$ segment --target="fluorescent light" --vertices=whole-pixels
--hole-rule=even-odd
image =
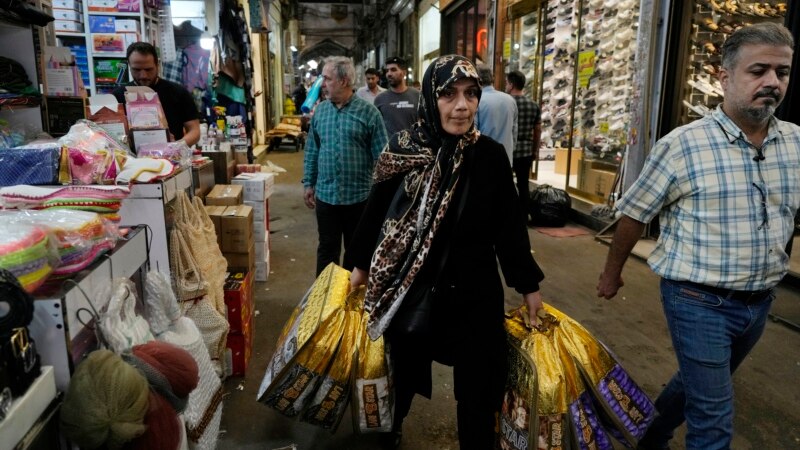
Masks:
[[[293,45],[292,46],[291,44],[290,49],[292,52],[296,52],[299,50]]]
[[[210,50],[213,49],[214,45],[214,39],[212,38],[201,38],[200,41],[200,47],[206,50]]]
[[[311,69],[315,69],[318,67],[318,63],[314,60],[313,59],[308,61],[306,63]]]

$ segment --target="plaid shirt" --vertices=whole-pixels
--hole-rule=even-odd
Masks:
[[[794,232],[794,217],[800,203],[800,127],[771,117],[768,135],[762,145],[765,160],[757,162],[752,159],[757,153],[744,134],[719,107],[711,115],[675,130],[657,142],[647,159],[639,177],[616,206],[623,214],[647,224],[660,212],[661,233],[656,247],[648,261],[654,272],[665,278],[681,281],[690,281],[723,288],[753,291],[774,287],[788,271],[788,257],[784,249]]]
[[[366,201],[371,187],[374,164],[388,140],[386,130],[380,113],[373,105],[355,95],[340,109],[327,99],[318,105],[312,118],[305,150],[303,183],[306,188],[314,186],[316,197],[323,202],[335,205],[348,205]]]
[[[526,96],[520,95],[514,95],[513,97],[516,102],[518,111],[518,123],[516,145],[513,154],[513,158],[521,158],[534,155],[533,143],[533,133],[535,125],[541,124],[541,111],[539,105]]]

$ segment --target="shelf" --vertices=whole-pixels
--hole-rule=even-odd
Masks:
[[[86,37],[86,33],[80,32],[55,31],[55,35],[57,36],[70,37],[81,37],[85,39]]]
[[[0,436],[4,436],[0,443],[0,449],[4,450],[16,448],[18,443],[22,440],[56,397],[56,388],[54,374],[54,367],[43,365],[41,369],[41,373],[22,396],[13,400],[11,407],[6,418],[0,422]]]
[[[137,18],[141,16],[141,13],[137,12],[109,12],[93,11],[89,10],[87,15],[98,16],[103,16],[126,17],[135,17]]]
[[[124,52],[93,52],[92,54],[94,58],[126,58],[126,53]]]

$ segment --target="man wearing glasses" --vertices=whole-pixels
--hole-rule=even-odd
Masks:
[[[719,78],[725,95],[723,104],[709,115],[670,133],[655,144],[639,177],[615,206],[622,214],[597,289],[597,296],[612,299],[622,285],[621,269],[648,222],[659,214],[662,233],[648,263],[661,279],[662,302],[679,368],[655,402],[659,414],[640,443],[642,449],[665,449],[677,426],[687,421],[686,449],[729,449],[733,432],[733,397],[732,374],[761,337],[774,295],[773,289],[788,271],[788,257],[784,249],[794,233],[794,218],[800,202],[800,126],[778,120],[772,115],[786,93],[793,52],[793,38],[787,29],[778,24],[763,23],[738,29],[725,41]]]

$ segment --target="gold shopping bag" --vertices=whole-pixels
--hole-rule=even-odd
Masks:
[[[378,340],[372,341],[366,331],[368,315],[362,308],[360,312],[362,334],[358,346],[357,360],[353,372],[353,403],[352,407],[354,431],[362,433],[375,432],[391,432],[393,423],[394,395],[389,358],[382,335]]]
[[[295,309],[281,332],[275,351],[266,370],[257,395],[258,400],[272,406],[290,416],[295,416],[301,412],[319,377],[324,374],[331,361],[343,332],[345,299],[349,288],[350,272],[332,263],[320,274]]]

